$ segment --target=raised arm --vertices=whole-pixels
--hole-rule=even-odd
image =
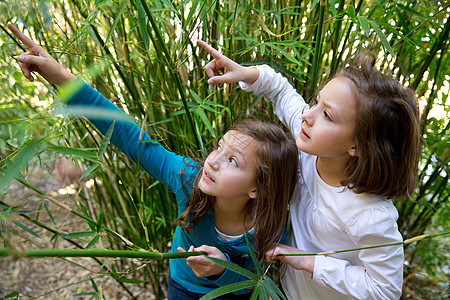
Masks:
[[[20,31],[12,24],[8,24],[8,27],[15,36],[21,41],[22,41],[29,51],[22,54],[17,57],[16,58],[24,76],[29,80],[33,82],[34,78],[31,72],[37,72],[51,84],[61,85],[76,78],[77,77],[70,72],[61,65],[41,47],[34,42]]]
[[[205,71],[210,78],[207,84],[237,83],[240,81],[244,82],[247,84],[251,84],[256,81],[259,76],[259,72],[256,68],[250,67],[244,67],[225,56],[202,40],[198,40],[197,44],[207,51],[213,58],[204,68]]]

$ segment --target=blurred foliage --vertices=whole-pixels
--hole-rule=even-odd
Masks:
[[[278,122],[269,104],[233,85],[208,87],[203,69],[210,57],[194,43],[199,37],[237,62],[247,65],[267,63],[285,75],[301,94],[308,100],[326,80],[347,64],[362,50],[369,50],[378,54],[377,68],[415,90],[420,99],[423,142],[419,185],[412,201],[397,201],[400,231],[407,238],[426,233],[434,233],[448,229],[449,194],[448,165],[450,151],[448,90],[450,77],[449,66],[449,4],[444,1],[350,1],[338,0],[318,1],[223,1],[61,0],[0,1],[0,24],[14,23],[31,38],[39,43],[64,66],[85,80],[127,113],[156,140],[177,153],[202,158],[208,151],[212,142],[236,119],[252,116]],[[30,83],[23,77],[13,56],[22,52],[3,30],[0,35],[0,152],[3,184],[8,185],[14,176],[26,183],[28,178],[10,170],[26,170],[31,177],[30,167],[34,165],[52,165],[56,157],[64,155],[87,170],[85,174],[95,178],[93,189],[79,188],[79,210],[96,222],[102,217],[104,226],[130,240],[134,246],[165,252],[169,249],[177,212],[173,195],[113,147],[102,148],[102,138],[87,121],[62,116],[56,88],[40,83]],[[406,247],[407,267],[405,277],[417,271],[443,275],[439,280],[449,282],[444,264],[448,258],[448,237]],[[156,294],[162,296],[167,277],[167,264],[163,261],[147,264],[143,269]],[[110,248],[129,248],[110,232],[102,234],[103,246]],[[95,233],[92,239],[80,241],[82,247],[93,246],[99,239]],[[127,267],[119,261],[112,267],[119,270]],[[2,218],[2,227],[5,232],[7,220]],[[19,164],[19,158],[28,157]]]

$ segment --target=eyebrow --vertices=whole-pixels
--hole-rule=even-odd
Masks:
[[[229,144],[225,139],[225,134],[219,142],[219,144],[221,140],[222,141],[227,145],[227,147],[231,149],[232,151],[237,152],[237,153],[242,159],[246,164],[246,160],[245,157],[242,152],[242,151],[238,150],[240,149],[236,147]],[[240,142],[245,145],[243,141],[242,143],[236,136],[234,139]],[[227,140],[229,139],[227,136]]]
[[[328,102],[324,100],[323,99],[322,103],[324,107],[329,109],[333,110],[333,106],[332,105],[330,106]],[[320,91],[319,91],[316,97],[318,99],[320,99]]]

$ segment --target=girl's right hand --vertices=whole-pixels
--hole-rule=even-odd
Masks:
[[[34,78],[31,72],[36,71],[51,84],[61,85],[76,78],[75,76],[62,66],[41,47],[27,37],[12,24],[8,24],[8,27],[15,36],[25,44],[29,51],[16,57],[23,74],[29,81],[34,81]]]
[[[218,51],[203,41],[198,39],[197,44],[207,51],[214,59],[206,65],[204,69],[209,77],[208,84],[232,83],[236,83],[242,81],[249,85],[253,83],[258,79],[259,75],[259,70],[253,67],[243,67],[227,57],[223,55]]]
[[[282,262],[288,264],[292,267],[297,270],[303,270],[313,274],[314,268],[315,258],[313,255],[303,256],[278,256],[281,254],[308,254],[310,253],[293,247],[282,244],[278,244],[267,251],[265,257],[266,262],[270,262],[278,259]]]

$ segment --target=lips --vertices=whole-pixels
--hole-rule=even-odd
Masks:
[[[215,181],[211,176],[206,170],[204,170],[203,175],[203,179],[208,182],[215,182]]]
[[[307,134],[306,133],[302,127],[300,134],[301,137],[305,139],[310,139],[309,135]]]

